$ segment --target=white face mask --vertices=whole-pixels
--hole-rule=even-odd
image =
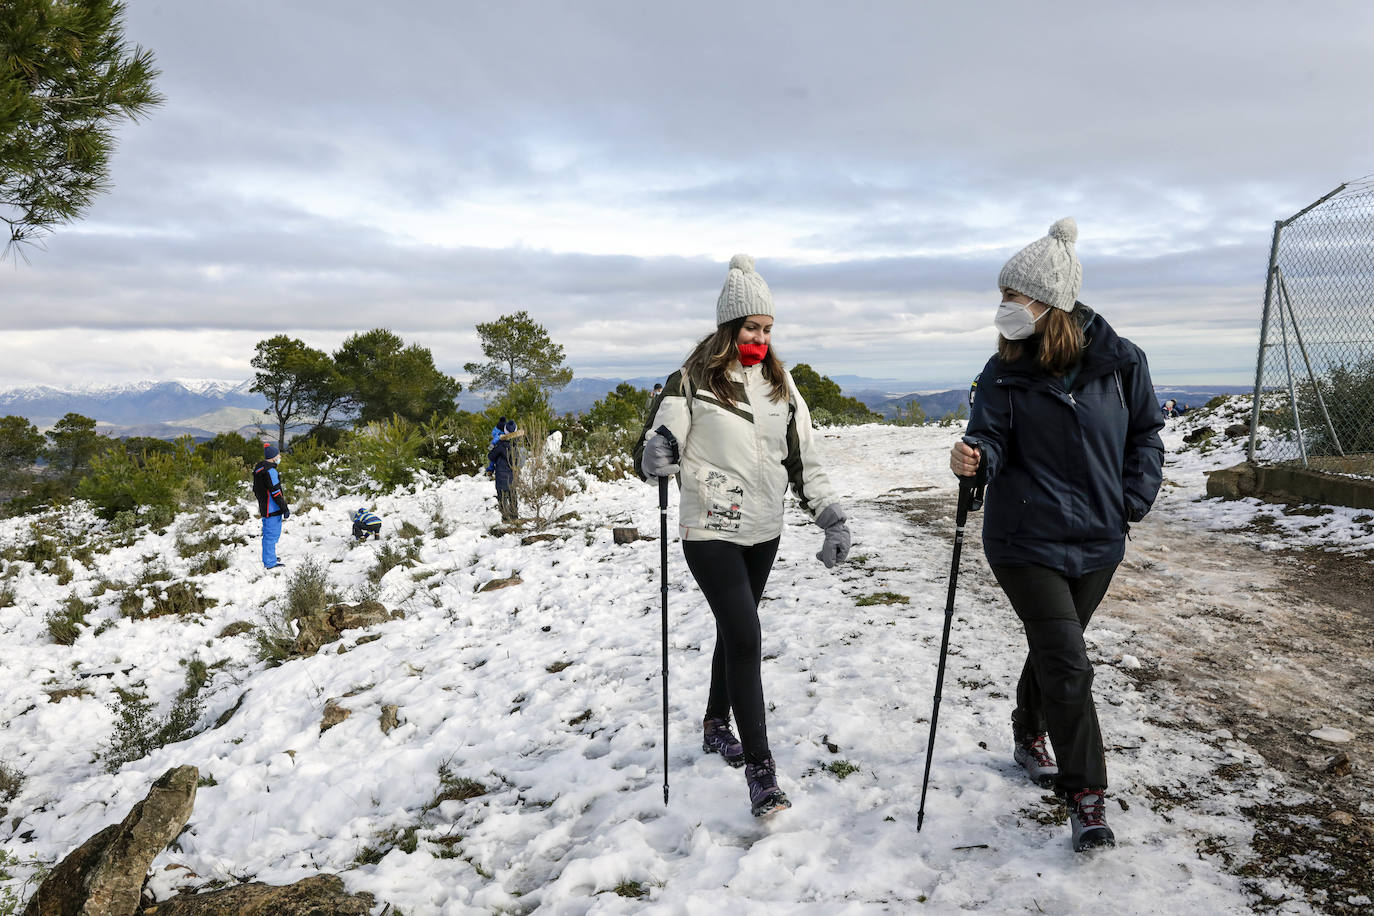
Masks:
[[[1027,306],[1011,300],[1004,300],[999,306],[994,324],[1000,335],[1009,340],[1025,339],[1033,335],[1038,318],[1032,314]],[[1040,316],[1047,313],[1049,309],[1045,309]]]

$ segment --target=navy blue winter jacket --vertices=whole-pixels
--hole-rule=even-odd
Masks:
[[[1141,520],[1150,509],[1162,482],[1163,445],[1158,432],[1163,426],[1145,356],[1137,346],[1118,336],[1102,317],[1086,310],[1086,346],[1080,368],[1069,387],[1039,367],[1032,353],[1008,365],[994,355],[979,377],[966,435],[979,441],[988,473],[983,532],[984,550],[990,565],[1044,565],[1072,577],[1120,563],[1130,522]]]

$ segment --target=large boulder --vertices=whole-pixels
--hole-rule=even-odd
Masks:
[[[1255,466],[1248,463],[1242,463],[1231,467],[1208,472],[1206,488],[1208,497],[1227,499],[1239,499],[1256,495],[1257,485]]]
[[[180,833],[190,816],[196,796],[198,772],[194,766],[180,766],[165,772],[152,786],[147,796],[134,807],[121,823],[104,828],[71,853],[43,881],[23,912],[23,916],[133,916],[138,910],[142,888],[152,860]]]
[[[323,609],[318,612],[298,619],[299,631],[293,647],[294,654],[306,656],[312,655],[324,645],[338,640],[343,630],[364,627],[388,621],[399,615],[390,613],[381,603],[373,601],[365,601],[356,605],[336,604]]]
[[[179,895],[161,903],[144,907],[139,916],[367,916],[376,905],[372,895],[365,893],[354,895],[346,893],[342,880],[334,875],[317,875],[287,886],[274,886],[252,883],[202,894]]]

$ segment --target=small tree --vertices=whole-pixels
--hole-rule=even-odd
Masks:
[[[46,442],[43,436],[29,420],[19,416],[9,415],[0,418],[0,478],[32,465],[44,454]]]
[[[6,250],[81,216],[98,194],[109,188],[109,159],[114,146],[114,125],[123,120],[136,120],[164,100],[152,87],[157,74],[151,52],[125,44],[123,32],[124,4],[115,0],[6,0],[0,3],[0,217],[10,229]]]
[[[927,421],[927,416],[914,396],[904,405],[898,405],[896,414],[891,422],[895,425],[902,426],[915,426],[924,425]]]
[[[563,366],[565,348],[552,342],[545,328],[531,319],[523,310],[488,323],[478,323],[476,327],[487,363],[465,363],[465,371],[473,375],[471,386],[474,390],[494,389],[508,391],[523,382],[529,382],[546,391],[559,389],[567,385],[573,377],[572,369]]]
[[[91,460],[109,441],[96,432],[96,420],[69,411],[47,434],[53,445],[50,450],[52,466],[57,472],[72,474],[89,466]]]
[[[264,395],[269,404],[262,412],[273,417],[277,424],[277,440],[280,446],[285,445],[289,430],[310,425],[309,419],[321,389],[331,386],[336,372],[333,362],[326,353],[308,346],[301,340],[281,335],[258,342],[251,364],[257,371],[251,390]]]

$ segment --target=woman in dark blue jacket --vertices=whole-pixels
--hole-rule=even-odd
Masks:
[[[1014,255],[998,276],[1003,298],[997,317],[998,349],[979,376],[966,437],[951,450],[951,470],[987,480],[983,536],[985,554],[995,576],[1024,625],[1029,651],[1020,678],[1013,718],[1014,758],[1040,786],[1057,788],[1068,804],[1075,850],[1115,844],[1105,818],[1106,765],[1092,691],[1093,673],[1082,635],[1123,556],[1129,525],[1146,515],[1160,489],[1163,448],[1158,432],[1163,426],[1144,353],[1077,299],[1083,273],[1074,250],[1077,225],[1067,218],[1054,223],[1048,235]],[[1047,737],[1059,761],[1046,748]]]

